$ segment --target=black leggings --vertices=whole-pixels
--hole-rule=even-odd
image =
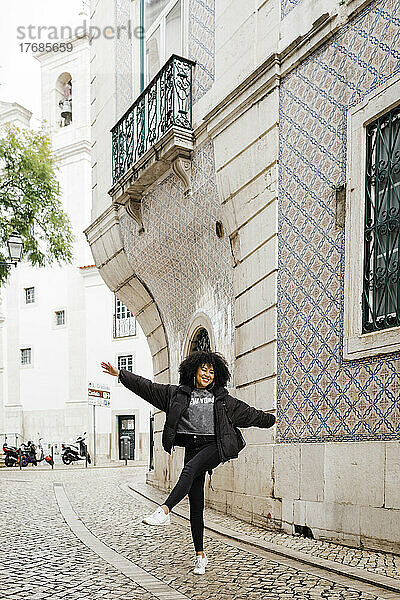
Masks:
[[[204,490],[205,474],[209,469],[213,469],[221,462],[219,456],[217,445],[215,440],[197,447],[185,447],[184,467],[176,484],[164,504],[168,507],[170,512],[188,493],[190,509],[190,520],[192,536],[196,552],[203,551],[204,522],[203,518],[204,504]]]

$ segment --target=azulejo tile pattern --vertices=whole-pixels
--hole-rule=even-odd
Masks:
[[[296,6],[302,2],[302,0],[281,0],[281,17],[282,19],[290,13]]]
[[[333,186],[346,180],[346,126],[348,109],[359,102],[372,90],[384,85],[400,70],[399,27],[400,0],[384,0],[370,6],[283,80],[280,93],[280,135],[278,327],[278,417],[277,440],[283,442],[348,441],[400,438],[400,356],[393,354],[388,356],[349,362],[342,359],[343,333],[344,231],[335,228]]]
[[[233,346],[233,329],[231,309],[233,303],[232,274],[229,242],[226,237],[218,238],[216,234],[216,221],[220,219],[220,203],[217,193],[213,144],[208,142],[194,151],[192,163],[192,194],[184,196],[183,185],[172,172],[142,199],[142,217],[145,233],[139,236],[137,224],[126,214],[121,219],[120,224],[128,259],[138,277],[147,285],[155,300],[166,328],[169,341],[181,345],[191,318],[200,310],[208,315],[214,327],[213,333],[218,351]]]
[[[193,101],[196,102],[210,89],[213,84],[215,76],[215,0],[190,0],[189,5],[189,58],[196,61],[196,65],[193,86]]]

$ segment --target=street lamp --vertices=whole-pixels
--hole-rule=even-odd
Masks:
[[[0,262],[0,266],[5,266],[10,268],[13,263],[15,267],[19,261],[20,262],[22,255],[24,245],[23,244],[21,236],[17,232],[13,232],[9,238],[7,242],[8,251],[10,259],[10,262]]]

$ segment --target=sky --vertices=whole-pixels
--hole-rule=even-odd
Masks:
[[[40,64],[34,57],[31,49],[26,52],[26,43],[36,43],[49,41],[46,36],[48,30],[42,29],[40,33],[41,39],[37,39],[39,34],[39,27],[53,27],[70,26],[74,28],[82,24],[83,20],[89,18],[78,14],[82,9],[82,0],[15,0],[7,3],[7,10],[3,10],[0,26],[0,100],[19,103],[34,113],[31,123],[34,126],[39,124],[41,116],[40,97]],[[28,25],[32,26],[30,40],[29,38]],[[22,42],[23,48],[19,47]]]

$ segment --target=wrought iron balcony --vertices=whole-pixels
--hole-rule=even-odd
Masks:
[[[119,183],[123,186],[124,180],[133,173],[135,181],[138,174],[134,172],[134,167],[152,148],[156,148],[155,160],[159,159],[159,149],[155,146],[173,129],[183,132],[192,132],[192,73],[195,62],[184,58],[173,55],[166,63],[128,110],[112,129],[112,171],[113,187],[109,194],[115,197],[115,187]],[[191,151],[190,145],[187,134],[182,136],[184,141],[183,148]],[[168,144],[163,144],[161,148],[166,148]]]
[[[114,339],[118,338],[134,336],[136,335],[136,320],[135,316],[131,316],[123,318],[119,318],[115,313],[113,316],[113,337]]]

